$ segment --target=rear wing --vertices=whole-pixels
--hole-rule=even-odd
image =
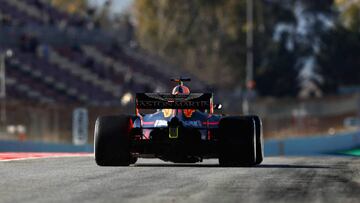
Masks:
[[[192,93],[188,95],[175,95],[168,93],[137,93],[135,101],[136,108],[137,110],[142,109],[189,109],[208,110],[212,111],[213,107],[213,93]]]

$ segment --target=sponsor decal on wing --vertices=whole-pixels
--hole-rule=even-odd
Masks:
[[[195,111],[195,109],[184,109],[183,112],[185,116],[185,117],[190,118],[192,117],[192,115]]]
[[[156,99],[162,101],[166,101],[166,99],[164,99],[161,95],[154,93],[146,93],[144,94],[150,98]]]
[[[162,111],[165,118],[167,118],[173,115],[173,109],[163,109]]]
[[[202,96],[204,94],[202,93],[193,93],[189,94],[186,98],[186,100],[189,100],[196,99]]]
[[[167,127],[168,125],[167,121],[165,120],[156,120],[154,124],[154,127]]]
[[[201,121],[197,121],[199,120],[195,121],[183,121],[184,126],[191,127],[202,127],[202,125]]]

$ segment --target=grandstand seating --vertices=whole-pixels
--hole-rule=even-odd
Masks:
[[[12,3],[12,1],[3,1],[5,0],[1,1],[0,11],[3,16],[7,16],[9,19],[10,23],[15,25],[34,24],[39,24],[43,23],[38,19],[32,16],[28,15],[28,13],[24,12],[23,11],[16,8],[17,7],[10,3]]]
[[[161,73],[160,74],[156,73],[153,69],[147,68],[141,64],[137,64],[132,61],[127,61],[122,57],[115,57],[120,54],[107,54],[101,47],[87,46],[86,45],[81,47],[84,54],[95,61],[104,67],[98,70],[108,70],[113,71],[114,75],[118,75],[122,74],[124,76],[124,80],[128,77],[137,79],[136,82],[139,87],[143,86],[145,89],[149,87],[160,91],[165,89],[165,84],[164,79]],[[120,50],[112,50],[116,52]],[[156,80],[153,79],[156,78]]]
[[[11,48],[15,54],[11,59],[7,59],[7,75],[8,97],[16,99],[28,99],[41,102],[52,102],[79,103],[93,105],[118,105],[122,95],[128,92],[151,91],[165,91],[169,83],[169,77],[180,75],[176,70],[164,72],[162,67],[140,54],[124,45],[117,43],[120,39],[104,39],[111,42],[104,44],[78,44],[71,42],[60,44],[48,44],[42,40],[41,33],[34,34],[25,32],[18,40],[16,45],[0,45],[0,52],[6,48]],[[72,26],[81,29],[84,33],[90,28],[89,24],[97,24],[89,18],[78,14],[71,15],[55,8],[47,0],[1,0],[0,13],[0,26],[34,26],[51,27],[56,32],[63,33],[62,31]]]

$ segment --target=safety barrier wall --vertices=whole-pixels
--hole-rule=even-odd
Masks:
[[[269,140],[265,141],[264,152],[266,156],[291,155],[318,155],[329,154],[333,153],[337,151],[360,147],[360,132],[352,132],[350,133],[345,133],[334,135],[327,135],[307,137],[294,138],[290,138],[281,140]]]
[[[349,133],[346,133],[328,136],[329,135],[295,138],[291,138],[279,140],[265,140],[264,150],[265,156],[294,155],[317,155],[330,154],[340,150],[344,150],[353,148],[360,147],[360,132],[353,132]],[[93,146],[89,145],[77,146],[69,144],[57,144],[37,142],[0,141],[0,152],[93,152]]]

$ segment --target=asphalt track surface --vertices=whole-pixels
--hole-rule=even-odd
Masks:
[[[136,165],[128,167],[97,167],[92,156],[87,157],[71,157],[5,161],[0,161],[0,202],[136,202],[285,202],[360,202],[360,158],[336,157],[278,157],[266,158],[261,166],[248,168],[222,168],[217,165],[217,160],[209,160],[199,164],[175,164],[163,162],[155,159],[141,159]]]

